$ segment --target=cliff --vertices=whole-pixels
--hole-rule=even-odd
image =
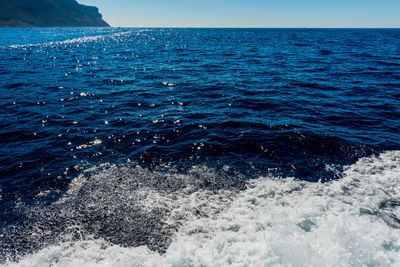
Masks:
[[[29,26],[42,27],[107,27],[110,26],[102,19],[102,15],[99,13],[98,8],[79,4],[74,0],[0,0],[0,27],[25,27]]]

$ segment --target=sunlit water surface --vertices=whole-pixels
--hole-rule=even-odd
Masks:
[[[400,257],[400,30],[202,29],[59,28],[27,29],[0,29],[0,265],[19,266],[220,266],[231,264],[237,266],[399,266]]]

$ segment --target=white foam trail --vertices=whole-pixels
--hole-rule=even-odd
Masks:
[[[7,263],[11,266],[209,266],[400,266],[400,206],[387,203],[400,203],[400,151],[390,151],[374,157],[360,159],[357,163],[345,168],[343,179],[322,184],[298,181],[294,179],[262,178],[250,182],[247,189],[234,195],[231,200],[223,201],[227,195],[226,191],[213,192],[202,190],[192,193],[158,197],[159,203],[176,204],[171,208],[178,210],[198,205],[197,200],[213,195],[211,203],[207,208],[207,201],[201,203],[206,211],[217,205],[221,206],[207,217],[187,216],[184,224],[176,234],[166,253],[161,255],[144,247],[126,248],[110,244],[101,240],[81,241],[50,246],[24,258],[18,263]],[[155,200],[150,197],[148,201]]]

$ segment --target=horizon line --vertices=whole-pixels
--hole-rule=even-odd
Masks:
[[[246,26],[110,26],[109,28],[138,28],[163,29],[400,29],[400,27],[268,27]]]
[[[400,29],[400,27],[269,27],[247,26],[111,26],[107,27],[87,26],[28,26],[0,26],[0,28],[122,28],[153,29]]]

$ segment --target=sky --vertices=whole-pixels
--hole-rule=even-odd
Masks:
[[[334,28],[400,28],[400,0],[167,0],[77,0],[82,4],[98,6],[105,20],[112,26],[131,27],[268,27],[294,27],[307,28],[311,27]]]

